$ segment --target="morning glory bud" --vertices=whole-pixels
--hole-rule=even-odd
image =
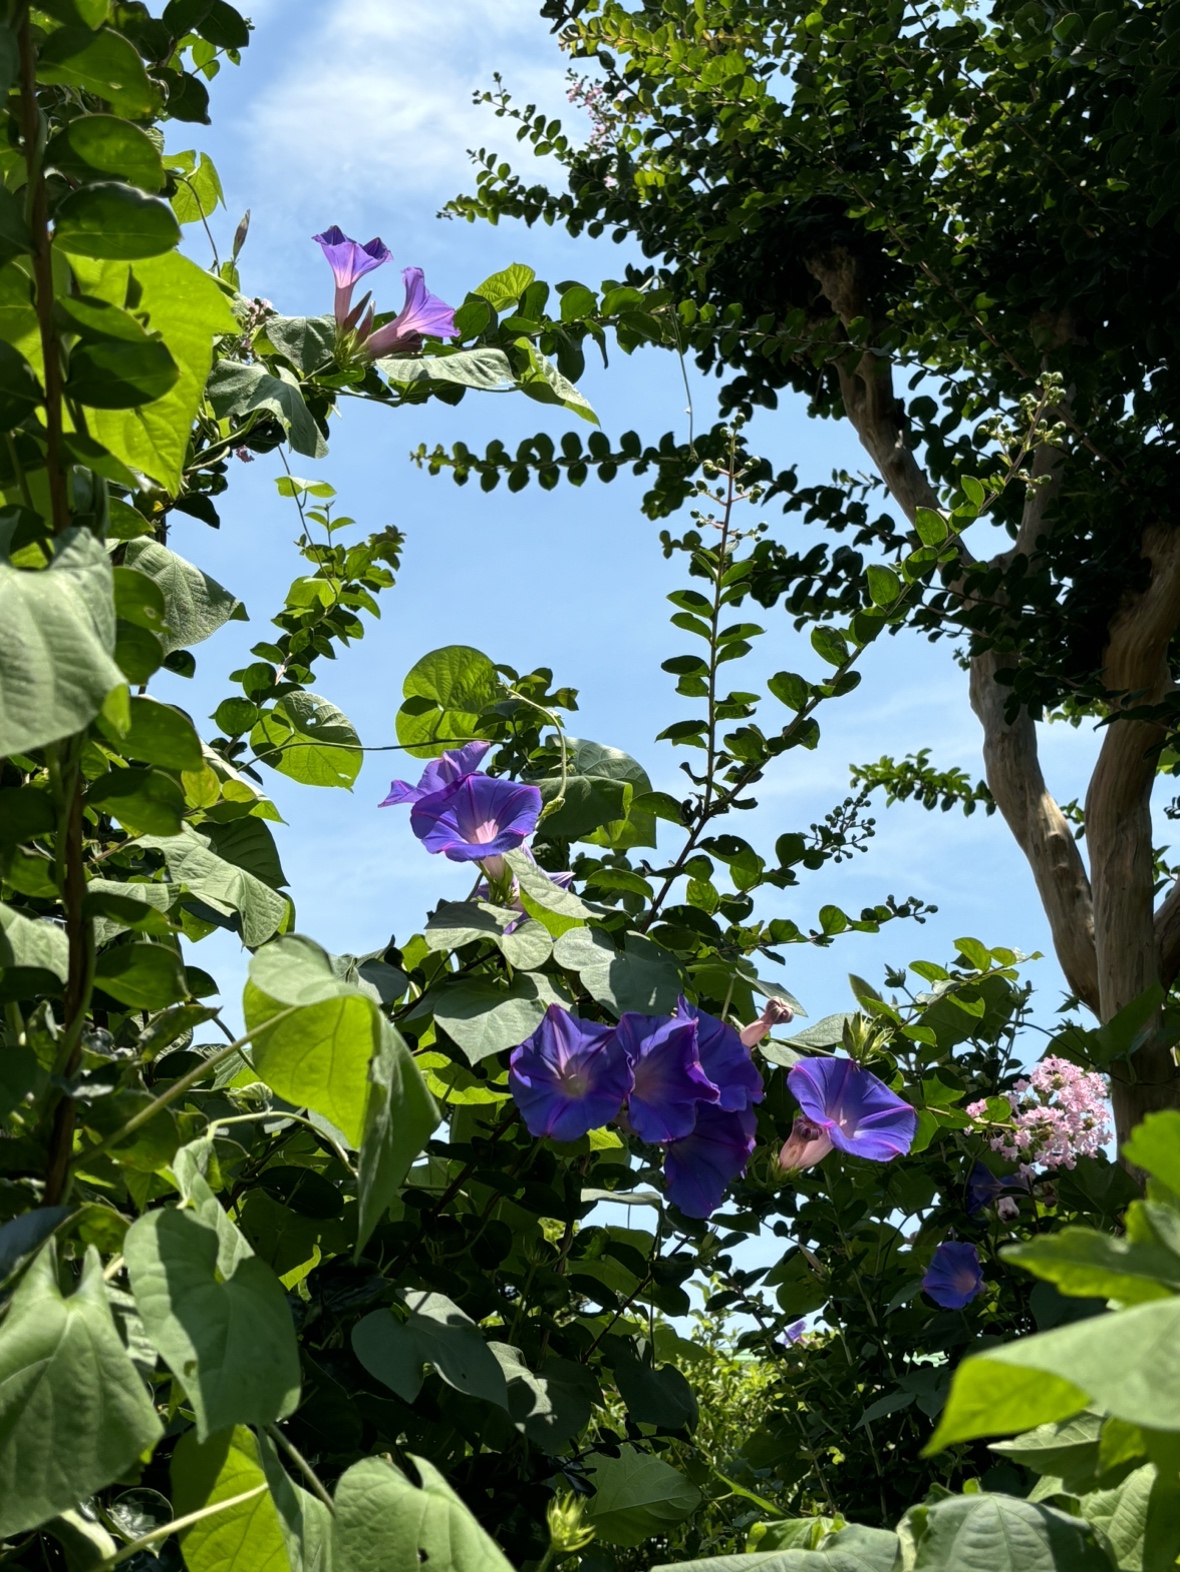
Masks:
[[[778,1159],[778,1167],[784,1173],[791,1173],[810,1167],[823,1160],[833,1148],[833,1141],[821,1126],[803,1114],[795,1119],[791,1133],[781,1150]]]
[[[774,1027],[790,1022],[793,1018],[794,1011],[781,999],[768,998],[762,1013],[755,1021],[740,1030],[740,1039],[747,1048],[753,1048],[765,1038]]]

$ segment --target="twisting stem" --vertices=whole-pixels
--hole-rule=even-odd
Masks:
[[[51,770],[57,779],[61,800],[59,842],[68,951],[68,969],[65,1000],[65,1030],[58,1058],[57,1073],[68,1081],[76,1072],[81,1058],[81,1040],[93,985],[94,965],[93,923],[83,911],[86,883],[84,865],[82,778],[75,752],[67,751],[65,768]],[[58,1205],[68,1189],[70,1159],[76,1122],[76,1107],[68,1092],[60,1098],[54,1113],[43,1204]]]
[[[44,369],[47,479],[55,536],[69,528],[70,517],[66,479],[62,463],[62,412],[63,380],[58,340],[53,314],[54,297],[48,207],[43,171],[42,124],[36,96],[36,59],[27,9],[19,29],[22,128],[28,181],[28,219],[31,232],[36,301]]]
[[[286,1008],[208,1058],[204,1062],[182,1077],[125,1123],[120,1129],[77,1155],[70,1166],[75,1168],[114,1146],[120,1144],[142,1126],[248,1044],[270,1030],[295,1013],[304,1006],[294,1005]]]

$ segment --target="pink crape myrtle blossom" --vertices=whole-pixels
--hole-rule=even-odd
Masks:
[[[1036,1066],[1027,1079],[1020,1079],[1006,1095],[1013,1115],[1011,1128],[1004,1127],[991,1137],[991,1147],[1009,1161],[1019,1162],[1021,1173],[1028,1178],[1038,1166],[1045,1169],[1074,1168],[1078,1157],[1096,1155],[1113,1136],[1107,1106],[1108,1091],[1105,1079],[1097,1073],[1085,1071],[1063,1058],[1049,1055]],[[987,1119],[986,1099],[968,1105],[966,1112],[974,1119]]]

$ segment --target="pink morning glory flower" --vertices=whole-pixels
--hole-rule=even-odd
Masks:
[[[573,1141],[616,1118],[632,1083],[632,1071],[614,1028],[582,1020],[556,1005],[550,1005],[537,1031],[510,1054],[509,1088],[529,1131],[535,1137],[548,1136],[560,1141]]]
[[[350,314],[352,292],[357,281],[371,271],[391,260],[392,254],[378,237],[363,245],[347,237],[338,226],[334,225],[312,238],[320,245],[333,273],[336,286],[334,309],[337,325],[344,327]]]
[[[404,308],[395,318],[367,336],[364,346],[365,352],[373,359],[396,353],[412,353],[418,350],[424,337],[451,338],[455,335],[454,309],[426,289],[423,269],[411,267],[403,271],[406,294]]]
[[[799,1061],[788,1073],[788,1086],[806,1116],[825,1133],[835,1147],[849,1154],[884,1163],[909,1151],[918,1125],[915,1110],[890,1090],[882,1081],[847,1058],[810,1058]]]

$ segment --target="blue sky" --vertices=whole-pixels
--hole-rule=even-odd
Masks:
[[[242,285],[292,315],[330,310],[331,278],[310,235],[334,222],[362,241],[378,233],[395,252],[395,265],[374,276],[379,309],[400,305],[399,266],[424,266],[431,290],[454,302],[493,270],[519,259],[548,281],[618,275],[627,254],[608,242],[575,241],[555,230],[446,223],[434,215],[450,196],[473,185],[466,148],[493,146],[523,169],[530,164],[507,124],[469,101],[499,70],[512,93],[577,127],[581,116],[565,102],[565,63],[530,0],[439,0],[420,8],[373,0],[262,0],[250,9],[258,30],[239,70],[224,69],[212,86],[213,127],[170,127],[169,150],[204,147],[217,161],[228,203],[214,227],[224,251],[244,208],[253,211]],[[344,510],[366,529],[395,524],[409,536],[402,575],[363,642],[319,671],[318,688],[350,716],[366,745],[390,744],[403,675],[424,652],[450,642],[471,643],[522,671],[545,664],[582,695],[572,731],[634,753],[662,789],[677,790],[678,753],[653,737],[684,710],[659,662],[686,649],[663,596],[679,582],[677,564],[664,562],[655,526],[640,513],[641,480],[491,495],[416,471],[406,456],[419,442],[513,443],[542,429],[559,437],[572,417],[516,396],[470,396],[456,409],[434,406],[397,412],[351,405],[335,426],[327,461],[296,460],[296,472],[330,480]],[[924,927],[898,922],[879,934],[790,950],[781,979],[815,1017],[849,1006],[848,971],[878,980],[884,965],[948,957],[959,934],[1046,954],[1029,972],[1052,1010],[1063,986],[1029,872],[999,817],[970,819],[881,804],[869,853],[768,899],[766,909],[810,926],[827,900],[854,911],[885,896],[916,896],[940,908]],[[402,811],[377,811],[398,755],[368,755],[354,792],[310,790],[269,775],[267,785],[288,822],[277,830],[302,929],[334,951],[363,952],[412,933],[438,898],[466,894],[465,871],[422,853]],[[769,850],[779,832],[805,829],[848,793],[848,764],[930,746],[937,764],[981,773],[980,736],[950,650],[906,636],[876,646],[859,690],[820,715],[824,736],[818,753],[791,752],[758,791],[760,806],[740,831]],[[275,493],[276,457],[234,467],[220,532],[177,514],[169,542],[243,597],[251,616],[197,650],[198,677],[159,689],[203,720],[230,690],[226,677],[262,638],[297,569],[295,507]],[[685,392],[674,358],[653,352],[589,369],[583,385],[607,433],[686,431]],[[797,463],[804,480],[865,462],[848,428],[809,422],[799,402],[759,419],[752,442],[778,465]],[[779,609],[755,616],[766,629],[741,685],[785,667],[817,675],[821,663]],[[1096,746],[1092,734],[1042,727],[1045,774],[1061,800],[1081,795]],[[217,975],[232,1003],[247,959],[230,935],[216,934],[193,957]],[[765,517],[780,538],[811,543],[816,533],[772,510]],[[693,374],[697,422],[710,418],[710,387]],[[207,260],[202,236],[189,230],[189,250]]]

